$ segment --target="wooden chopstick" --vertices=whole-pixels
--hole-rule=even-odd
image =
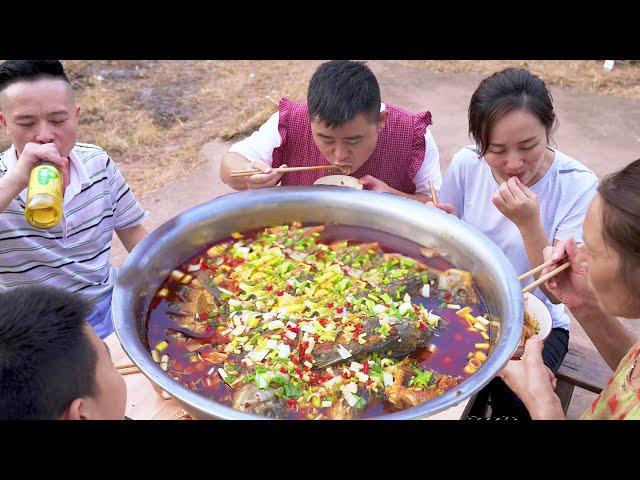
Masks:
[[[439,201],[437,192],[435,189],[433,184],[431,180],[428,181],[428,182],[431,194],[432,200],[435,206],[439,205]]]
[[[127,364],[117,365],[116,368],[118,369],[135,368],[137,368],[137,366],[131,363]]]
[[[271,170],[279,173],[283,173],[297,171],[306,171],[326,169],[340,169],[340,167],[336,165],[328,165],[324,166],[320,166],[298,167],[281,167]],[[245,169],[243,170],[234,170],[230,172],[230,177],[240,177],[263,173],[257,169]]]
[[[530,276],[531,276],[547,267],[557,262],[557,260],[550,260],[534,268],[529,271],[524,273],[518,277],[518,280],[521,281]]]
[[[116,366],[117,371],[122,375],[126,375],[140,373],[142,372],[138,369],[138,367],[133,364],[123,364],[125,365],[120,365]]]
[[[518,277],[518,280],[521,281],[530,276],[531,276],[547,267],[552,265],[562,259],[558,259],[556,260],[550,260],[534,268],[529,271],[524,273]],[[579,250],[583,247],[584,243],[582,243],[576,246]]]
[[[537,280],[528,285],[522,289],[522,293],[528,292],[536,288],[540,285],[544,283],[549,279],[554,276],[571,266],[570,262],[566,262],[550,272],[542,276]]]

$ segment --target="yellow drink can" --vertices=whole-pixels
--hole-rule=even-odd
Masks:
[[[62,217],[62,175],[59,169],[50,164],[44,163],[33,168],[30,175],[25,212],[26,219],[32,226],[42,229],[48,229],[57,225]]]

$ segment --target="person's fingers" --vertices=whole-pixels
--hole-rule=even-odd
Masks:
[[[33,155],[41,162],[48,162],[54,165],[60,169],[60,170],[67,169],[68,161],[66,158],[61,157],[55,147],[50,148],[40,148],[33,151]]]
[[[544,262],[550,261],[554,251],[554,246],[546,246],[543,250],[543,256]],[[549,288],[556,288],[556,277],[554,276],[544,284]],[[543,276],[551,271],[556,268],[556,264],[549,265],[551,266],[545,268],[541,271],[540,276]]]
[[[517,177],[511,177],[507,182],[507,186],[511,194],[515,200],[525,201],[527,200],[527,196],[522,190],[518,182]]]
[[[426,203],[432,205],[435,207],[443,211],[448,214],[452,214],[455,210],[455,208],[450,204],[444,204],[440,203],[436,205],[431,201],[430,201]]]
[[[255,160],[251,162],[251,167],[259,170],[264,173],[268,173],[272,171],[272,167],[263,162],[259,160]]]
[[[515,198],[509,187],[508,182],[504,182],[504,183],[500,185],[499,190],[501,196],[506,203],[510,203],[516,200],[515,199]]]
[[[255,174],[249,177],[248,183],[251,187],[258,188],[272,186],[276,185],[284,174],[286,172],[277,172],[267,165],[263,163],[268,168],[269,172],[264,174]],[[285,167],[288,165],[284,164],[280,167]]]
[[[369,175],[366,175],[357,180],[364,186],[373,186],[375,183],[375,178]]]
[[[523,361],[531,360],[535,360],[541,358],[541,354],[543,347],[543,341],[538,338],[534,335],[528,339],[525,343],[525,347],[524,352],[522,356]]]
[[[270,186],[273,182],[277,183],[277,181],[280,177],[282,175],[276,172],[272,172],[267,174],[255,174],[250,176],[248,180],[249,184],[257,187],[264,186]]]
[[[550,384],[551,384],[553,389],[555,390],[557,384],[557,380],[555,375],[554,374],[551,370],[551,369],[545,366],[549,380]]]
[[[61,169],[62,176],[62,180],[63,192],[64,192],[69,184],[70,180],[70,163],[68,159],[64,159],[63,165]]]
[[[566,241],[560,240],[553,247],[553,251],[551,257],[552,260],[557,261],[562,258],[566,255]]]
[[[24,168],[28,170],[32,169],[41,163],[48,163],[56,167],[60,172],[62,176],[62,187],[64,192],[70,181],[70,163],[68,158],[61,157],[57,149],[54,144],[40,144],[28,143],[25,147],[19,160],[24,163]]]
[[[449,204],[442,204],[440,203],[436,205],[432,200],[425,202],[425,205],[429,205],[439,209],[443,211],[448,214],[452,214],[455,210],[453,206]]]
[[[566,242],[566,253],[569,259],[572,263],[574,263],[579,255],[580,251],[581,251],[578,247],[573,237],[570,237]]]
[[[518,177],[514,177],[516,178],[516,182],[520,189],[528,199],[534,199],[536,198],[536,194],[528,187],[520,181]]]
[[[454,206],[450,204],[439,204],[438,207],[444,211],[449,214],[454,214],[455,210]]]
[[[497,208],[501,211],[504,211],[506,207],[506,204],[499,191],[496,191],[492,197],[492,201]]]
[[[512,360],[508,361],[504,368],[498,372],[497,376],[504,380],[505,381],[512,376],[514,368],[514,362],[515,361]]]

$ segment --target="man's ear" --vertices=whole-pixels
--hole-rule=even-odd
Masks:
[[[77,105],[76,104],[75,111],[76,120],[79,120],[80,108],[80,107],[81,106]]]
[[[63,413],[61,419],[66,420],[85,420],[89,419],[87,408],[87,404],[86,399],[80,398],[76,398],[71,402],[67,408]]]
[[[6,119],[3,114],[4,113],[0,112],[0,123],[5,130],[7,129],[7,126]]]
[[[385,110],[380,112],[378,120],[378,130],[382,130],[384,127],[386,123],[387,115],[388,114],[387,110]]]

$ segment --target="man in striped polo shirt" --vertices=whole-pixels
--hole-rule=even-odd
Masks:
[[[72,87],[59,61],[8,60],[0,64],[0,121],[12,142],[12,146],[0,155],[0,288],[9,288],[21,285],[49,285],[80,293],[95,304],[88,321],[102,339],[114,331],[111,316],[111,295],[116,272],[109,262],[109,253],[114,230],[129,252],[148,233],[141,223],[146,215],[113,161],[102,148],[93,145],[77,143],[79,108],[75,103]],[[54,164],[63,172],[63,217],[58,225],[48,230],[33,228],[25,219],[25,204],[30,170],[42,160]]]

